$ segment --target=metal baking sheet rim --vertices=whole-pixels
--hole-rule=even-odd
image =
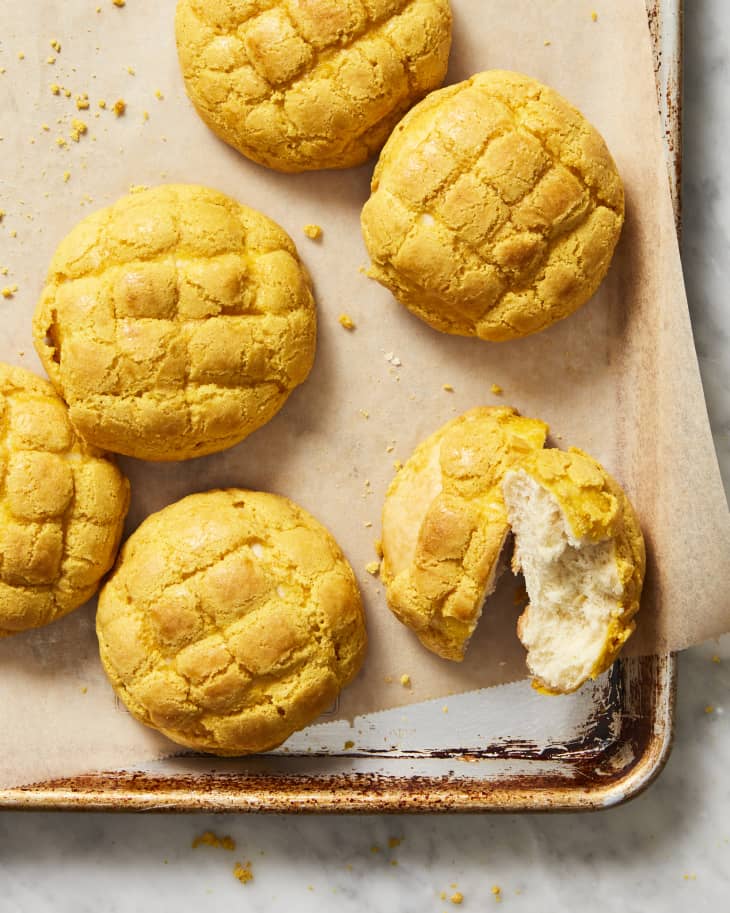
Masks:
[[[304,777],[213,775],[155,777],[143,772],[106,772],[0,790],[0,809],[115,811],[176,811],[344,813],[576,811],[613,807],[639,795],[657,778],[668,758],[672,746],[677,674],[676,654],[629,660],[639,668],[638,677],[647,679],[640,687],[652,692],[646,709],[644,741],[634,745],[634,757],[615,777],[609,775],[613,758],[591,759],[596,774],[568,780],[565,776],[536,775],[505,778],[496,783],[452,777],[397,777],[366,774]],[[646,0],[649,24],[654,44],[659,105],[664,124],[671,190],[680,229],[682,28],[683,0]]]

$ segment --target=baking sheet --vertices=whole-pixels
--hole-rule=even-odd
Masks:
[[[602,459],[633,495],[650,541],[650,570],[635,651],[665,651],[727,630],[728,521],[702,399],[684,296],[661,146],[645,9],[640,0],[599,5],[555,1],[543,10],[528,2],[455,2],[455,42],[449,82],[490,66],[519,68],[551,83],[577,103],[605,134],[627,184],[628,222],[610,278],[596,299],[564,324],[529,340],[496,346],[437,335],[398,307],[386,292],[356,272],[366,258],[359,238],[358,213],[366,195],[371,166],[339,174],[283,176],[261,170],[215,140],[192,112],[181,89],[171,32],[174,3],[128,3],[122,11],[106,5],[98,15],[85,3],[67,3],[62,14],[50,2],[8,11],[2,57],[4,151],[0,264],[9,263],[19,293],[2,304],[2,359],[37,366],[29,341],[30,316],[52,248],[86,211],[110,202],[133,185],[176,180],[205,182],[267,212],[291,232],[314,276],[321,318],[318,359],[311,379],[268,427],[225,454],[174,467],[122,461],[134,485],[130,530],[148,513],[191,491],[224,484],[280,490],[309,508],[333,530],[354,564],[366,597],[372,646],[364,675],[342,696],[339,711],[343,716],[510,680],[524,674],[523,656],[513,632],[516,612],[509,585],[491,605],[464,666],[451,666],[424,652],[386,611],[379,585],[365,573],[393,460],[406,458],[415,443],[447,419],[476,403],[507,402],[551,422],[558,445],[578,444]],[[15,784],[89,769],[124,766],[171,751],[170,743],[134,723],[115,703],[97,664],[91,606],[51,627],[0,643],[0,725],[14,735],[0,779]],[[93,102],[124,97],[128,106],[124,118],[77,112],[72,98],[85,90]],[[87,119],[90,134],[65,148],[55,145],[75,115]],[[319,222],[326,232],[321,245],[308,242],[300,232],[306,222]],[[348,335],[335,319],[345,309],[359,326]],[[63,44],[55,64],[46,64],[54,37]],[[70,87],[72,97],[51,95],[51,81]],[[505,388],[501,399],[488,393],[493,382]],[[412,689],[399,686],[402,672],[411,675]]]

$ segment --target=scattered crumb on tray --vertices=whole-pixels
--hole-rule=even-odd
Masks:
[[[403,463],[399,460],[396,460],[393,462],[393,466],[396,471],[400,471],[403,467]]]
[[[366,572],[376,577],[379,573],[380,567],[380,561],[370,561],[365,567]]]
[[[597,22],[598,20],[598,14],[596,11],[592,11],[591,14],[591,18],[593,22]]]
[[[490,388],[492,394],[497,395],[501,395],[503,392],[503,388],[499,384],[493,383]]]
[[[394,849],[400,846],[404,838],[392,837],[388,839],[388,844],[389,848]]]
[[[233,851],[236,847],[235,841],[232,837],[227,835],[222,837],[217,836],[213,831],[206,831],[192,840],[192,848],[195,849],[201,846],[209,846],[226,850]]]
[[[234,867],[233,872],[234,877],[242,884],[246,884],[253,880],[253,874],[251,870],[251,864],[248,860],[244,866],[238,861]]]
[[[338,320],[340,324],[344,329],[349,330],[354,330],[356,325],[350,316],[345,313],[339,314]]]
[[[411,678],[409,674],[405,673],[401,675],[400,680],[401,685],[405,688],[411,687]]]
[[[454,392],[454,386],[450,384],[447,383],[443,384],[442,389],[447,392]]]
[[[707,714],[711,714],[713,713],[715,709],[713,705],[706,705],[704,709],[704,713]]]
[[[501,902],[502,897],[502,893],[500,885],[492,885],[491,892],[497,902]]]
[[[322,237],[323,233],[321,226],[314,224],[307,224],[302,228],[303,232],[309,239],[314,240],[318,240]]]
[[[383,549],[382,540],[378,539],[374,541],[373,546],[376,553],[379,558],[382,559],[384,554]]]
[[[364,409],[359,409],[358,411],[361,416],[365,419],[369,419],[370,415],[369,411],[368,411]]]
[[[126,0],[112,0],[113,5],[120,8],[125,6],[126,2]]]
[[[716,664],[719,664],[721,661],[720,656],[716,654],[712,656],[711,661]]]
[[[113,110],[116,117],[121,117],[125,112],[127,107],[126,102],[122,99],[118,99],[113,106]]]
[[[452,904],[458,905],[462,904],[464,898],[461,892],[456,891],[455,893],[451,895],[450,899]]]
[[[351,749],[355,746],[355,742],[352,740],[347,740],[344,744],[344,749],[347,750]]]

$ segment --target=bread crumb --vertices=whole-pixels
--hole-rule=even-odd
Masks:
[[[441,891],[439,896],[441,900],[446,900],[447,896],[445,891]]]
[[[122,99],[118,99],[113,106],[113,110],[116,117],[121,117],[125,112],[127,107],[126,102]]]
[[[132,76],[136,76],[136,72],[134,68],[130,66],[127,66],[126,69],[127,73]]]
[[[444,705],[442,708],[442,712],[444,713],[448,713],[449,711],[449,709],[447,705]]]
[[[70,89],[65,88],[64,90],[63,88],[63,93],[65,97],[70,98],[72,93]]]
[[[379,558],[382,559],[384,555],[382,542],[379,538],[373,542],[374,549]]]
[[[79,142],[81,136],[88,132],[88,127],[86,123],[78,119],[73,119],[72,124],[71,139],[75,142]]]
[[[393,352],[388,352],[384,354],[385,360],[395,367],[399,367],[403,365],[401,361]]]
[[[341,326],[347,330],[351,331],[355,329],[355,324],[351,317],[347,313],[343,313],[339,315],[338,320]]]
[[[159,100],[163,100],[164,96],[160,89],[156,89],[154,93],[156,98]]]
[[[50,90],[53,95],[57,96],[60,94],[61,88],[58,84],[55,83],[50,85]]]
[[[75,102],[78,110],[87,110],[90,106],[88,95],[87,93],[81,93],[76,96]]]
[[[5,211],[0,209],[0,224],[3,220],[5,215]]]
[[[148,121],[150,116],[148,111],[144,109],[143,114],[143,121]]]
[[[60,42],[56,39],[54,39],[50,41],[50,47],[59,54],[61,51],[61,46]]]
[[[447,392],[455,392],[454,387],[450,384],[443,384],[442,389]]]
[[[202,845],[211,847],[224,849],[228,851],[233,851],[236,847],[235,840],[230,836],[219,837],[211,831],[207,831],[192,840],[192,848],[195,849]]]
[[[380,567],[380,561],[370,561],[365,567],[366,572],[376,577],[379,573]]]
[[[344,749],[347,750],[351,749],[355,746],[355,742],[352,740],[347,740],[344,744]]]
[[[390,444],[386,446],[386,451],[387,453],[391,453],[395,450],[395,446],[394,444]]]
[[[497,902],[501,902],[502,896],[501,887],[497,885],[492,885],[491,892]]]
[[[715,709],[713,705],[706,705],[704,709],[704,714],[709,714],[713,713]],[[5,294],[5,290],[3,290],[3,294]]]
[[[492,394],[497,395],[501,395],[503,392],[503,388],[499,385],[495,383],[493,383],[490,388]]]
[[[145,191],[149,189],[149,185],[139,184],[130,184],[128,189],[130,194],[134,194],[139,193]]]
[[[394,849],[400,846],[402,842],[403,838],[391,837],[388,841],[389,848]]]
[[[696,879],[696,874],[684,874],[682,878],[686,881],[695,881]]]
[[[14,293],[11,287],[5,286],[0,292],[3,297],[7,299],[13,297]]]
[[[363,524],[365,528],[371,528],[373,525],[371,521],[364,521],[364,524]]]
[[[98,107],[101,109],[105,109],[107,107],[107,103],[104,99],[100,99],[98,103]]]
[[[25,54],[23,51],[19,51],[17,56],[19,60],[24,60],[25,58]]]
[[[9,236],[12,238],[16,238],[17,236],[17,230],[12,230],[9,232]]]
[[[251,864],[248,860],[245,865],[237,862],[233,870],[234,877],[242,884],[246,884],[253,880],[253,874],[250,868]],[[120,0],[112,0],[117,4],[120,2]],[[123,6],[124,0],[121,1]]]
[[[46,63],[50,65],[51,65],[55,64],[56,60],[56,56],[50,55],[46,58]]]
[[[595,11],[594,10],[591,14],[591,18],[593,22],[597,22],[598,20],[598,13]]]
[[[88,690],[89,689],[85,686],[80,689],[81,690],[81,694],[86,694]]]
[[[462,904],[464,898],[462,893],[457,891],[451,896],[450,900],[452,904],[458,905]]]
[[[318,240],[322,237],[323,233],[321,226],[314,224],[306,224],[303,228],[303,232],[309,239],[314,240]]]
[[[544,46],[546,47],[551,46],[551,41],[549,40],[545,40],[544,42]]]
[[[411,678],[409,674],[401,674],[400,681],[401,685],[405,688],[410,688],[412,683],[411,682]]]
[[[403,463],[399,460],[396,460],[393,462],[393,466],[396,471],[400,471],[403,467]]]
[[[368,411],[364,409],[359,409],[361,410],[358,410],[360,415],[365,419],[369,419],[370,415],[369,411]]]
[[[713,655],[711,659],[712,663],[719,664],[721,660],[719,655]]]
[[[126,0],[112,0],[113,5],[120,8],[125,6],[126,2]]]
[[[70,171],[65,171],[63,174],[63,181],[67,183],[70,179],[71,175]]]

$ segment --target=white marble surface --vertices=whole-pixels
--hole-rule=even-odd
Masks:
[[[462,909],[485,910],[495,906],[492,885],[500,885],[504,909],[545,913],[590,909],[628,913],[727,910],[730,893],[730,728],[730,639],[689,651],[681,657],[677,734],[674,752],[661,778],[646,794],[625,807],[585,816],[328,818],[0,813],[0,913],[168,911],[233,909],[318,911],[421,911],[455,909],[447,899],[457,890],[464,895]],[[730,487],[730,181],[726,168],[730,131],[730,4],[725,0],[687,0],[684,262],[689,296],[711,419],[726,487]],[[237,851],[190,847],[194,836],[209,828],[236,838]],[[232,875],[234,863],[250,861],[255,880],[243,886]],[[388,849],[388,838],[402,838],[398,848]]]

